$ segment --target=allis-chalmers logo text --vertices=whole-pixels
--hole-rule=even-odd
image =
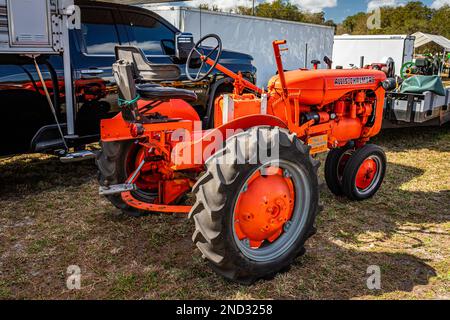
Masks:
[[[357,85],[370,84],[375,83],[375,77],[373,76],[367,76],[363,77],[359,77],[341,78],[336,78],[334,83],[336,86],[349,85]]]

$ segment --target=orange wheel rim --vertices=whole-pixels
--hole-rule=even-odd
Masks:
[[[378,171],[378,166],[376,161],[370,158],[367,158],[362,164],[358,170],[356,177],[356,187],[361,190],[365,190],[369,188],[372,184],[375,178]]]
[[[240,241],[246,241],[249,247],[255,249],[259,249],[266,240],[270,243],[274,242],[281,236],[286,225],[288,225],[292,217],[295,203],[295,194],[293,182],[288,173],[282,169],[277,167],[268,167],[254,173],[247,181],[236,203],[234,219],[234,230],[237,237]]]

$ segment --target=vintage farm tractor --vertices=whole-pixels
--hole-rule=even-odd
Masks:
[[[269,82],[267,89],[262,89],[218,64],[222,48],[221,39],[215,35],[208,35],[200,40],[191,51],[186,66],[188,78],[195,81],[203,80],[215,69],[234,79],[234,93],[221,96],[214,103],[214,128],[203,131],[198,114],[188,103],[197,99],[194,92],[150,84],[154,80],[177,80],[181,72],[175,65],[158,65],[149,63],[139,49],[132,47],[116,47],[117,61],[113,67],[119,90],[122,112],[114,118],[102,121],[101,128],[102,149],[97,158],[99,172],[100,192],[125,213],[135,216],[150,212],[185,213],[195,222],[194,242],[215,271],[226,278],[241,283],[251,283],[259,279],[267,279],[290,266],[296,257],[303,254],[305,241],[315,233],[314,222],[319,209],[318,153],[329,151],[325,166],[326,183],[335,195],[344,195],[353,200],[363,200],[375,195],[381,184],[386,170],[386,158],[382,148],[367,142],[380,131],[385,91],[392,84],[383,72],[374,70],[304,70],[284,71],[281,56],[286,41],[275,41],[273,45],[278,72]],[[186,194],[195,193],[196,200],[193,206],[183,204]],[[216,41],[217,45],[206,52],[202,44],[206,41]],[[192,66],[199,69],[192,74]]]

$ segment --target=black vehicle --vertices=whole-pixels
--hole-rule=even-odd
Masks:
[[[81,148],[85,145],[99,140],[100,120],[114,116],[119,110],[117,100],[117,89],[112,73],[112,65],[115,61],[114,49],[118,45],[129,45],[141,48],[150,62],[158,64],[175,64],[180,66],[181,76],[177,81],[161,82],[162,85],[192,90],[199,96],[194,106],[207,128],[211,125],[210,112],[216,97],[225,92],[232,91],[231,80],[218,72],[199,83],[190,82],[184,72],[186,59],[180,59],[176,51],[176,36],[181,32],[160,16],[148,10],[137,7],[79,0],[74,2],[81,8],[81,30],[70,30],[70,45],[71,67],[75,105],[75,134],[65,140],[69,147]],[[43,88],[31,59],[26,57],[0,55],[0,104],[1,108],[0,129],[0,156],[13,154],[33,152],[53,152],[64,149],[64,143],[44,93]],[[66,131],[66,124],[63,71],[63,60],[61,56],[40,56],[38,60],[45,82],[55,106],[62,130]],[[248,80],[255,82],[256,69],[252,64],[252,57],[246,54],[223,50],[220,63],[235,72],[241,71]]]

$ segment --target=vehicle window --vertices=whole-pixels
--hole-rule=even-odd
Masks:
[[[175,33],[166,26],[154,18],[148,15],[131,12],[124,12],[124,21],[128,22],[127,28],[131,39],[131,44],[140,48],[148,55],[154,55],[171,54],[164,50],[168,41],[174,41]]]
[[[114,21],[112,12],[109,10],[89,8],[84,8],[81,13],[81,20],[82,24],[81,26],[86,52],[90,54],[114,54],[114,50],[115,46],[120,44],[116,27]]]

